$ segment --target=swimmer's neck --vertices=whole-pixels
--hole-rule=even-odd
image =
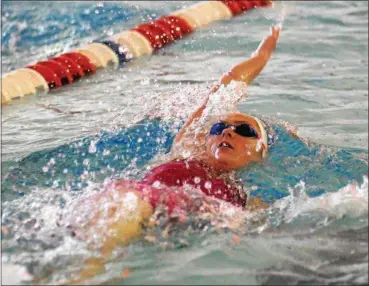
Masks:
[[[201,158],[190,158],[183,160],[186,162],[195,162],[199,164],[204,169],[205,169],[209,176],[213,178],[216,178],[222,175],[230,174],[234,171],[233,169],[229,169],[221,166],[215,166],[212,164],[211,164],[206,160],[200,157]]]

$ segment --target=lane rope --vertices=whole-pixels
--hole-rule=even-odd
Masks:
[[[196,3],[187,8],[176,11],[166,16],[163,16],[148,23],[144,23],[110,37],[106,40],[93,42],[87,45],[39,62],[11,72],[2,76],[1,103],[3,105],[11,102],[15,99],[41,92],[48,92],[59,87],[70,84],[82,78],[93,74],[100,69],[111,67],[116,68],[128,62],[134,58],[150,55],[159,49],[182,38],[198,29],[216,21],[225,20],[255,8],[271,6],[272,1],[235,1],[223,0],[221,1],[207,1]]]

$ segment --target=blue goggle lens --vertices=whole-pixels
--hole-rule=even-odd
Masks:
[[[220,135],[223,131],[224,130],[228,128],[230,126],[222,122],[217,122],[219,123],[215,123],[210,130],[210,135]]]
[[[235,126],[227,124],[223,122],[219,122],[214,124],[210,130],[210,135],[220,135],[226,129],[230,127],[233,127],[234,132],[239,135],[245,137],[259,138],[258,137],[258,133],[248,124],[242,124]]]

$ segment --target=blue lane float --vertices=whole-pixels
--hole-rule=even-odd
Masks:
[[[100,43],[105,45],[108,47],[117,55],[119,64],[123,64],[127,62],[131,59],[128,55],[127,57],[127,52],[123,47],[116,43],[112,41],[106,40],[102,41],[96,41],[96,43]]]

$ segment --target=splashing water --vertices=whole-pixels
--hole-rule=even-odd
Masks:
[[[251,198],[260,197],[271,205],[268,209],[252,213],[239,213],[236,208],[223,203],[221,214],[182,218],[159,217],[158,225],[128,246],[117,247],[112,258],[106,263],[106,272],[90,279],[91,284],[368,284],[368,217],[367,98],[367,37],[367,4],[363,2],[317,2],[313,4],[304,1],[293,3],[282,2],[272,9],[258,10],[228,21],[213,24],[150,58],[138,59],[119,73],[106,73],[46,96],[23,99],[28,103],[4,107],[3,128],[2,200],[2,278],[10,284],[61,284],[81,268],[86,259],[100,255],[87,241],[75,237],[67,225],[57,225],[69,219],[84,225],[93,205],[79,205],[83,198],[100,194],[108,177],[140,179],[153,162],[168,152],[175,134],[191,112],[205,100],[210,83],[216,81],[220,74],[252,52],[271,25],[276,22],[284,26],[276,52],[265,70],[249,89],[250,96],[245,104],[239,103],[240,111],[271,116],[264,119],[276,131],[277,139],[264,163],[237,172]],[[104,3],[70,5],[66,2],[48,5],[33,3],[34,8],[25,10],[16,2],[8,2],[3,11],[3,35],[2,39],[4,72],[24,66],[104,35],[110,35],[131,27],[141,21],[181,8],[182,3],[152,4],[140,2],[141,9],[124,4]],[[203,123],[214,114],[233,111],[237,102],[235,86],[219,90],[204,116]],[[33,105],[33,101],[46,102],[66,110],[82,110],[80,115],[57,115]],[[288,120],[299,126],[305,137],[312,136],[314,140],[299,140],[286,129],[283,120]],[[102,233],[94,233],[89,240],[99,245]],[[128,206],[134,206],[134,202],[128,199]]]
[[[298,166],[305,163],[305,172],[309,167],[308,162],[313,161],[316,145],[310,146],[289,134],[287,130],[277,125],[272,125],[278,136],[277,144],[272,148],[266,165],[254,166],[240,174],[251,197],[263,194],[264,199],[273,203],[269,210],[253,213],[239,213],[238,209],[225,203],[221,205],[222,212],[202,217],[189,218],[186,224],[171,228],[169,236],[162,233],[170,219],[158,225],[157,232],[147,236],[161,242],[159,249],[176,249],[179,245],[196,248],[196,242],[190,242],[195,236],[206,240],[210,239],[215,231],[231,229],[246,237],[255,233],[265,239],[272,234],[280,236],[294,233],[298,235],[309,230],[308,235],[318,235],[332,231],[336,233],[348,229],[359,229],[367,224],[368,180],[365,175],[362,183],[355,182],[347,183],[340,187],[331,184],[341,176],[340,169],[333,169],[323,162],[333,155],[339,164],[342,160],[354,166],[357,173],[360,161],[348,153],[340,154],[325,150],[318,153],[313,165],[317,172],[330,172],[331,182],[326,182],[324,193],[320,196],[312,191],[320,185],[315,181],[314,173],[292,186],[294,181],[283,172],[284,163],[278,160],[279,156],[287,158],[293,156],[296,167],[295,172],[298,179]],[[69,192],[54,186],[52,190],[38,187],[23,196],[3,203],[3,236],[4,262],[10,265],[18,264],[27,265],[32,277],[43,277],[50,267],[58,261],[59,265],[73,265],[94,255],[94,251],[91,245],[100,245],[104,238],[100,235],[107,231],[89,229],[84,239],[73,236],[73,229],[69,229],[67,224],[60,225],[60,216],[66,221],[74,222],[83,227],[91,219],[92,209],[96,208],[105,213],[110,204],[95,204],[91,201],[82,205],[83,198],[100,193],[104,186],[102,180],[96,178],[84,186],[80,186],[79,191]],[[127,174],[128,170],[132,170],[135,178],[139,178],[146,170],[147,159],[152,158],[170,146],[174,135],[173,132],[163,146],[162,140],[156,141],[155,136],[159,138],[168,131],[167,121],[145,121],[116,133],[102,133],[98,139],[92,138],[68,145],[68,149],[62,146],[52,151],[47,151],[24,158],[21,165],[14,169],[19,173],[29,169],[28,164],[32,164],[33,168],[38,165],[40,170],[48,162],[53,162],[54,178],[64,185],[66,163],[78,161],[89,162],[81,165],[88,169],[99,166],[99,158],[106,160],[106,149],[110,150],[118,142],[129,142],[145,146],[146,141],[139,143],[138,138],[146,138],[141,135],[150,132],[150,144],[156,142],[157,146],[149,145],[151,151],[146,150],[148,158],[137,165],[130,165],[121,160],[118,168],[112,170],[112,175]],[[74,152],[66,156],[51,160],[55,155],[69,149],[72,145],[82,152]],[[65,279],[69,272],[47,275],[50,283],[56,283],[57,277]],[[92,141],[96,149],[92,154],[82,151],[90,148]],[[102,229],[107,222],[102,218],[97,226]],[[268,183],[267,175],[273,169],[273,179]],[[67,171],[73,174],[76,170],[71,163]],[[263,249],[266,245],[256,243],[253,247]],[[126,255],[126,248],[122,248],[117,255]],[[10,253],[15,250],[21,251],[16,257]],[[119,145],[112,154],[118,155]],[[45,178],[38,181],[36,185],[41,185]],[[128,213],[122,212],[119,217],[124,217]],[[92,155],[88,159],[80,154]],[[274,165],[278,166],[280,173],[276,172]],[[134,208],[132,201],[127,209]],[[320,161],[323,169],[317,169]],[[73,251],[73,247],[78,247],[79,251]],[[131,247],[138,247],[134,242]],[[119,196],[118,200],[126,199]],[[270,271],[269,277],[275,272]],[[13,186],[18,181],[12,181]],[[130,153],[134,157],[139,155]],[[335,248],[327,248],[331,251]]]

